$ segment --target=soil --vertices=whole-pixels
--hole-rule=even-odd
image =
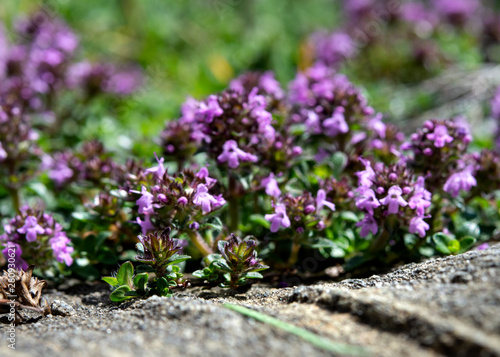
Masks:
[[[45,317],[33,316],[15,328],[15,351],[8,347],[9,326],[4,315],[0,345],[0,356],[177,356],[303,356],[307,355],[328,356],[334,355],[288,332],[245,316],[224,307],[224,303],[238,304],[306,329],[332,341],[364,347],[370,356],[500,356],[500,243],[487,249],[403,266],[383,275],[375,275],[365,279],[349,279],[336,283],[327,282],[279,289],[257,284],[245,293],[235,293],[217,288],[207,289],[195,287],[176,294],[171,298],[156,297],[118,304],[110,302],[108,286],[102,283],[83,283],[69,282],[57,289],[47,289],[44,295],[52,304],[53,314]]]

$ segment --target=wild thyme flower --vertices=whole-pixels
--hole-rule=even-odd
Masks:
[[[8,223],[3,225],[4,233],[0,236],[0,240],[5,247],[10,241],[20,248],[16,253],[16,266],[26,270],[28,265],[27,261],[31,264],[35,264],[39,267],[46,268],[52,265],[51,258],[68,266],[72,264],[73,260],[71,256],[74,248],[69,245],[70,241],[63,230],[61,225],[50,215],[39,210],[26,207],[22,207],[19,215],[10,220]],[[3,252],[7,259],[6,249]]]
[[[281,191],[279,188],[277,180],[275,179],[275,175],[271,172],[270,175],[262,180],[261,183],[261,188],[265,188],[265,191],[267,195],[272,197],[277,198],[281,195]]]
[[[449,176],[444,185],[443,188],[444,191],[450,193],[454,197],[458,196],[461,190],[467,192],[473,187],[477,185],[477,182],[473,174],[475,170],[470,165],[462,170],[454,173]]]
[[[315,33],[311,36],[311,41],[315,51],[316,60],[319,62],[332,67],[337,67],[347,59],[351,58],[355,55],[356,51],[355,43],[348,33],[340,31],[337,31],[332,33],[319,32]]]
[[[280,227],[285,228],[291,227],[294,231],[300,235],[307,230],[322,230],[325,225],[324,221],[327,217],[326,211],[322,209],[326,206],[331,211],[335,211],[335,205],[326,199],[328,193],[320,188],[315,199],[309,192],[305,192],[301,195],[295,197],[290,194],[282,195],[274,204],[274,214],[266,214],[265,219],[271,222],[271,226],[270,230],[274,233],[278,231]]]
[[[286,228],[290,227],[290,220],[288,216],[286,211],[286,207],[282,204],[276,204],[274,214],[267,214],[265,215],[265,219],[271,222],[271,227],[270,229],[273,233],[278,231],[280,227]]]
[[[281,87],[280,83],[276,80],[272,71],[267,71],[262,73],[258,72],[247,72],[232,80],[229,85],[229,88],[240,93],[250,93],[254,88],[258,88],[258,94],[263,95],[266,99],[267,106],[266,109],[271,110],[274,108],[279,107],[279,103],[284,97],[284,91]]]

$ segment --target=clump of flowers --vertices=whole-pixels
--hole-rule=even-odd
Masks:
[[[391,165],[387,166],[381,163],[376,163],[373,168],[370,160],[360,159],[365,166],[364,170],[358,172],[358,188],[354,189],[356,207],[365,213],[364,219],[357,224],[361,229],[360,236],[365,237],[370,233],[379,237],[373,242],[372,249],[377,251],[385,248],[388,241],[399,239],[400,235],[399,230],[403,229],[415,234],[422,238],[426,236],[430,227],[426,220],[431,204],[431,194],[425,187],[425,178],[421,176],[415,176],[412,171],[403,165]]]
[[[467,129],[454,120],[431,120],[425,122],[422,128],[410,136],[410,142],[402,144],[401,149],[409,152],[407,163],[415,172],[425,176],[428,186],[432,192],[443,189],[453,196],[457,196],[459,189],[469,190],[472,184],[470,179],[470,175],[472,168],[465,166],[462,157],[466,153],[468,146],[472,139]]]
[[[373,108],[368,105],[366,99],[356,87],[344,76],[321,64],[316,65],[299,74],[290,84],[289,102],[292,107],[291,124],[303,124],[305,132],[310,138],[305,141],[314,148],[320,148],[328,153],[340,151],[352,156],[360,155],[373,139],[384,140],[386,133],[386,127],[382,120],[382,115],[376,113]]]
[[[234,289],[251,283],[248,279],[260,279],[264,277],[258,272],[266,269],[270,267],[260,263],[256,250],[257,242],[251,238],[242,239],[232,234],[228,239],[219,241],[218,246],[220,254],[214,254],[206,258],[208,266],[193,273],[194,276],[208,281],[212,283],[222,280],[219,284],[223,287]]]
[[[266,109],[270,111],[277,109],[281,106],[281,101],[285,98],[285,93],[280,84],[275,78],[272,71],[268,71],[264,72],[247,72],[232,80],[228,88],[240,93],[250,93],[254,88],[258,88],[257,94],[264,96],[267,104]]]
[[[7,259],[7,244],[15,246],[16,256],[15,266],[26,270],[28,266],[27,259],[31,262],[35,262],[39,268],[44,269],[49,268],[54,260],[69,266],[73,263],[73,259],[71,255],[73,252],[73,248],[70,244],[70,240],[66,235],[61,225],[57,223],[53,216],[38,209],[27,207],[22,207],[20,213],[3,226],[4,233],[0,236],[0,240],[5,248],[2,252]]]
[[[202,168],[196,173],[188,169],[169,176],[163,165],[163,159],[158,159],[158,166],[143,171],[135,182],[141,189],[129,190],[131,198],[135,200],[137,207],[137,222],[141,227],[143,235],[152,230],[160,230],[170,226],[182,233],[186,233],[202,254],[207,255],[212,253],[212,248],[204,242],[197,231],[202,223],[206,220],[206,216],[222,207],[226,202],[222,195],[213,193],[213,189],[217,181],[209,176],[207,168]]]
[[[329,213],[335,211],[335,204],[327,200],[327,194],[323,189],[319,189],[315,198],[308,191],[296,197],[289,193],[284,194],[273,202],[274,213],[265,215],[265,219],[270,222],[270,231],[276,234],[276,240],[291,240],[292,245],[289,257],[285,265],[287,267],[291,267],[297,262],[300,249],[303,244],[307,244],[312,245],[316,234],[324,229],[328,223]]]

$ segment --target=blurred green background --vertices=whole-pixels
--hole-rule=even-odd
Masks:
[[[180,106],[188,95],[198,99],[225,88],[231,79],[247,70],[273,70],[285,88],[289,80],[293,79],[300,61],[307,57],[306,38],[317,29],[333,30],[339,27],[345,19],[341,11],[341,1],[327,0],[150,0],[146,1],[138,0],[2,0],[0,7],[0,18],[4,20],[8,29],[14,25],[16,19],[34,12],[42,6],[65,20],[80,38],[80,57],[98,61],[137,64],[142,68],[145,76],[143,86],[131,97],[94,104],[81,134],[82,139],[99,137],[111,150],[126,153],[130,150],[140,158],[151,158],[151,152],[159,150],[156,140],[166,121],[178,117]],[[440,99],[439,83],[421,88],[371,75],[366,66],[377,62],[379,73],[399,79],[414,69],[407,62],[411,55],[407,41],[401,37],[394,45],[389,38],[390,53],[383,47],[373,49],[369,58],[362,56],[342,69],[355,84],[363,87],[372,106],[388,115],[389,120],[411,119],[438,105],[446,104],[450,98]],[[476,70],[481,63],[477,40],[465,32],[459,33],[445,31],[443,37],[436,39],[448,55],[468,70]],[[450,108],[443,115],[469,113],[472,105],[474,116],[482,116],[481,109],[471,101],[466,107]]]
[[[101,111],[97,111],[95,120],[89,120],[84,135],[92,136],[97,135],[108,137],[111,147],[118,145],[126,146],[133,142],[141,143],[133,150],[140,156],[150,156],[154,144],[147,141],[157,136],[166,120],[178,117],[180,106],[188,95],[199,98],[225,88],[231,79],[248,69],[274,70],[278,79],[284,84],[294,77],[301,43],[307,35],[319,28],[333,29],[338,20],[338,3],[330,0],[295,1],[283,0],[257,0],[253,1],[235,0],[194,0],[190,1],[168,0],[89,0],[81,1],[59,0],[3,0],[0,6],[0,17],[4,19],[8,28],[12,28],[16,19],[36,11],[41,4],[64,19],[81,39],[81,55],[94,60],[104,60],[115,62],[138,63],[143,69],[146,78],[143,86],[131,97],[111,104],[113,108],[105,108]],[[119,123],[107,118],[106,114],[118,117]],[[128,140],[124,136],[133,136]]]

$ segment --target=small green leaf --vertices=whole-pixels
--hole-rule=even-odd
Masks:
[[[131,291],[130,287],[126,285],[121,285],[123,286],[120,286],[111,293],[110,296],[111,301],[116,302],[120,302],[129,299],[133,298],[133,296],[127,296],[126,294]]]
[[[156,288],[160,296],[166,296],[170,294],[169,283],[163,276],[162,278],[158,278],[156,281]]]
[[[476,242],[476,239],[473,237],[468,236],[464,237],[459,240],[460,244],[460,250],[457,252],[459,253],[463,253],[470,249]]]
[[[242,274],[241,278],[261,279],[263,278],[263,275],[257,272],[247,272],[249,273]]]
[[[267,229],[269,229],[271,224],[268,220],[266,220],[264,216],[259,214],[251,214],[249,218],[250,222],[256,225],[262,226],[263,227]]]
[[[454,240],[449,241],[447,246],[449,250],[452,254],[458,253],[458,252],[460,249],[460,243],[458,240],[452,239]]]
[[[102,277],[102,280],[106,282],[112,286],[115,287],[119,286],[118,280],[114,277]]]
[[[205,269],[201,270],[198,270],[192,273],[193,276],[197,278],[204,279],[206,275],[205,274]]]
[[[175,254],[167,261],[167,265],[177,264],[185,261],[191,258],[191,256],[187,255],[183,255]]]
[[[353,212],[349,211],[345,211],[340,213],[340,217],[345,221],[353,222],[357,222],[359,221],[359,217]]]
[[[149,276],[148,273],[142,273],[136,275],[133,280],[134,286],[138,289],[136,290],[141,290],[145,291]]]
[[[479,225],[477,223],[470,221],[466,222],[465,222],[458,228],[457,233],[457,237],[459,238],[463,237],[470,236],[477,239],[480,236],[481,232]]]
[[[221,260],[214,262],[214,265],[220,269],[227,272],[231,273],[232,271],[232,269],[230,268],[225,260]]]
[[[132,263],[130,262],[125,262],[119,269],[116,278],[120,286],[121,285],[126,285],[132,287],[133,281],[134,268]]]
[[[435,248],[440,253],[448,255],[452,253],[451,252],[448,246],[448,244],[452,239],[452,238],[445,234],[441,233],[437,233],[433,235],[432,240],[434,242]]]

